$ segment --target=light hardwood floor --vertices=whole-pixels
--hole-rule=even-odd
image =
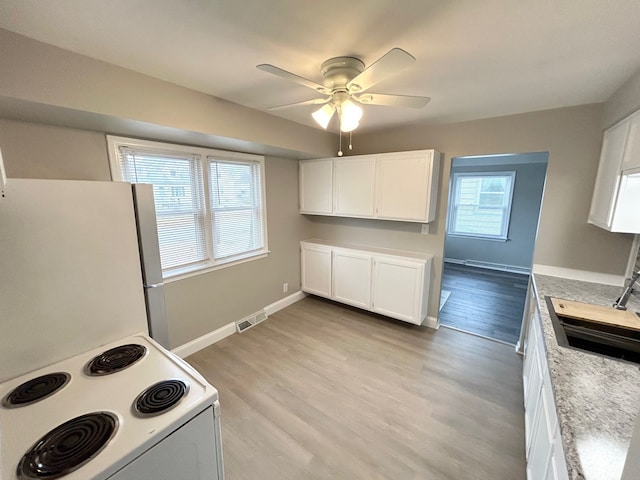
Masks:
[[[310,296],[281,311],[244,333],[236,334],[187,358],[220,392],[224,457],[227,480],[349,479],[476,480],[517,480],[525,478],[523,403],[521,375],[522,362],[511,347],[449,329],[432,330],[411,325]]]

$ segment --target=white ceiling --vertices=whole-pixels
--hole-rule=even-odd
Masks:
[[[360,131],[371,130],[418,121],[453,122],[604,101],[640,68],[640,0],[353,0],[107,0],[0,0],[0,28],[191,88],[259,110],[318,97],[313,91],[256,69],[257,64],[270,63],[320,83],[320,64],[334,56],[359,56],[367,66],[395,46],[405,49],[418,59],[413,65],[372,88],[371,92],[431,96],[431,102],[421,110],[366,105]],[[310,117],[313,105],[273,112],[294,121],[317,127]]]

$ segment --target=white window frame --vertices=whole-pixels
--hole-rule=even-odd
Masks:
[[[516,172],[512,171],[490,172],[477,171],[475,172],[456,172],[452,173],[451,177],[449,197],[449,205],[447,219],[447,234],[456,237],[463,237],[501,241],[507,241],[508,237],[510,222],[510,218],[513,202],[513,196],[515,188]],[[454,229],[456,222],[456,217],[458,210],[457,198],[458,199],[459,180],[465,177],[480,177],[484,178],[491,177],[510,177],[509,190],[505,195],[507,202],[501,207],[503,211],[500,234],[494,235],[479,233],[461,232]]]
[[[193,156],[199,164],[202,176],[203,203],[205,211],[205,228],[206,246],[208,254],[206,260],[195,264],[163,270],[163,280],[169,282],[254,260],[266,257],[269,253],[268,246],[267,215],[264,158],[263,156],[191,146],[180,145],[167,143],[107,135],[108,152],[112,181],[125,181],[121,170],[119,147],[124,146],[135,149],[187,156]],[[263,246],[257,250],[224,258],[215,259],[214,249],[210,194],[209,164],[215,161],[229,163],[251,163],[258,166],[260,170],[260,203],[263,238]]]

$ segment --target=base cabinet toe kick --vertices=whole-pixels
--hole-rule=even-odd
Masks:
[[[363,247],[315,239],[301,242],[301,256],[302,290],[306,292],[414,324],[421,325],[426,320],[427,314],[432,259],[432,255],[388,249]]]

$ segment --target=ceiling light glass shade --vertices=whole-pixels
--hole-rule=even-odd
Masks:
[[[326,129],[336,109],[334,105],[327,103],[317,110],[312,113],[312,116],[317,123],[324,129]]]
[[[342,132],[350,132],[354,130],[359,126],[359,122],[362,117],[363,113],[362,109],[351,100],[345,100],[342,104],[340,108],[340,128]]]

